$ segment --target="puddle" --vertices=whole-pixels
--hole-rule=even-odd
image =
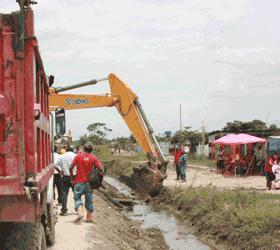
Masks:
[[[196,237],[191,234],[191,229],[187,228],[183,223],[176,219],[174,215],[166,211],[158,210],[154,210],[149,206],[144,203],[138,202],[132,207],[127,207],[126,213],[131,219],[143,221],[142,228],[144,229],[153,228],[157,228],[161,230],[164,236],[166,243],[169,245],[170,249],[175,249],[173,250],[182,249],[203,250],[214,249],[200,242]],[[114,178],[105,175],[104,179],[110,184],[118,189],[120,193],[130,194],[130,192],[126,189],[124,184]]]

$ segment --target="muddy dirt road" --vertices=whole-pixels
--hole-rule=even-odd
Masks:
[[[262,192],[273,194],[274,193],[280,193],[280,190],[272,190],[266,191],[266,178],[263,176],[249,176],[245,178],[243,177],[236,178],[232,176],[230,177],[224,176],[220,174],[216,174],[216,172],[207,167],[198,165],[188,164],[186,171],[186,183],[181,183],[180,181],[176,181],[176,172],[174,167],[170,166],[167,171],[168,178],[164,182],[164,186],[169,187],[177,187],[175,186],[186,187],[192,185],[193,187],[206,186],[212,185],[223,189],[233,189],[238,187],[251,189],[250,188],[258,190]]]

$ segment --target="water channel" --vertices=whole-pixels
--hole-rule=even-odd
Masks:
[[[209,250],[214,248],[200,242],[196,237],[191,234],[191,229],[186,227],[183,222],[178,220],[174,215],[168,211],[155,211],[149,206],[138,201],[135,205],[129,209],[126,210],[126,213],[131,219],[143,221],[142,227],[143,229],[152,228],[157,228],[161,230],[164,236],[166,243],[169,245],[170,249],[179,250],[189,249],[194,250]],[[131,196],[129,189],[122,183],[113,177],[105,176],[104,179],[111,185],[117,188],[119,192],[126,194]]]

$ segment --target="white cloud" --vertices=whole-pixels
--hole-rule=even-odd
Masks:
[[[50,56],[52,58],[58,57],[59,58],[68,57],[74,54],[76,52],[73,50],[69,50],[65,52],[57,52],[53,53],[49,52],[46,52],[45,55]]]
[[[210,87],[210,91],[213,92],[217,92],[230,90],[233,86],[230,80],[223,79],[218,82],[219,83],[214,84]]]
[[[223,49],[221,50],[223,51],[219,50],[218,49],[217,54],[220,54],[221,52],[221,57],[225,57],[232,56],[242,57],[251,54],[255,54],[259,52],[262,52],[270,50],[268,49],[270,48],[262,47],[244,48],[231,48],[227,47]]]

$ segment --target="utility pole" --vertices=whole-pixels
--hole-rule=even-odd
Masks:
[[[180,105],[180,110],[179,108],[180,112],[180,136],[179,143],[179,147],[181,147],[182,135],[182,128],[181,115],[181,103]]]
[[[181,104],[180,106],[180,131],[182,131],[182,127],[181,116]]]
[[[204,152],[205,140],[205,131],[204,120],[202,120],[203,135],[202,151],[202,155],[204,156]]]

